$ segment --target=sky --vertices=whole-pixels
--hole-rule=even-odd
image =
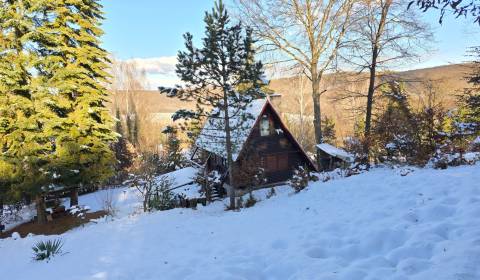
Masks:
[[[178,80],[174,72],[177,52],[183,48],[184,41],[182,35],[187,32],[192,33],[197,45],[204,32],[203,16],[206,10],[210,10],[213,6],[214,0],[100,0],[103,5],[106,18],[103,23],[104,35],[102,39],[104,47],[118,60],[135,60],[140,68],[146,70],[149,87],[168,86],[175,84]],[[441,26],[438,22],[438,14],[435,10],[421,15],[433,27],[435,40],[433,43],[434,49],[423,57],[421,62],[409,65],[403,70],[423,68],[454,63],[460,63],[466,61],[465,53],[468,47],[480,45],[480,26],[474,24],[468,19],[455,19],[451,16],[447,16]]]

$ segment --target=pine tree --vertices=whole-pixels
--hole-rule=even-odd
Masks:
[[[54,93],[57,99],[55,104],[51,104],[58,117],[58,128],[55,135],[55,143],[56,147],[54,163],[49,169],[57,174],[57,183],[72,188],[71,204],[75,206],[78,196],[77,191],[79,186],[101,182],[112,175],[114,170],[114,154],[110,146],[117,138],[112,130],[113,120],[106,106],[108,95],[106,88],[108,75],[106,71],[108,64],[107,52],[100,47],[100,37],[103,33],[99,26],[102,19],[102,7],[97,0],[70,1],[52,0],[43,5],[43,11],[47,20],[39,29],[39,46],[44,58],[38,63],[39,75],[45,88]]]
[[[225,144],[226,160],[229,168],[228,173],[232,190],[230,194],[230,209],[235,209],[235,195],[233,177],[233,165],[232,152],[234,148],[232,143],[231,132],[239,127],[231,127],[230,119],[237,115],[254,99],[262,96],[261,92],[263,69],[262,63],[254,61],[255,52],[253,46],[252,32],[248,29],[244,34],[242,26],[238,24],[232,25],[228,14],[222,1],[218,1],[210,13],[206,12],[204,20],[206,25],[205,36],[202,48],[194,48],[192,35],[188,32],[184,35],[186,51],[179,51],[178,56],[178,63],[176,67],[176,73],[185,84],[172,89],[160,88],[161,91],[171,97],[178,97],[184,100],[193,100],[197,102],[196,111],[181,110],[173,118],[198,119],[211,117],[220,118],[223,123],[221,129],[225,134],[225,139],[221,142]],[[211,108],[218,108],[211,112]]]
[[[165,166],[165,172],[170,172],[182,167],[184,163],[184,159],[182,153],[180,145],[181,143],[177,135],[177,129],[173,127],[169,126],[162,132],[167,135],[167,142],[165,162],[167,166]]]

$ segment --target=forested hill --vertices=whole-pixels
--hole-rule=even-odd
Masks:
[[[430,68],[391,73],[388,77],[395,76],[399,80],[405,80],[407,91],[412,100],[411,104],[414,108],[429,101],[440,104],[447,109],[454,107],[457,96],[467,85],[464,78],[469,69],[465,64],[441,66]],[[336,134],[339,139],[349,135],[353,132],[353,125],[355,121],[361,119],[366,100],[358,95],[365,93],[367,88],[367,77],[346,73],[335,75],[326,75],[322,84],[327,91],[322,96],[322,114],[334,119]],[[140,134],[149,145],[156,145],[159,140],[158,130],[168,122],[172,113],[181,108],[193,108],[194,104],[169,98],[154,90],[134,91],[130,96],[140,120]],[[272,80],[269,87],[282,96],[275,99],[275,104],[280,113],[298,114],[301,101],[300,95],[303,91],[306,114],[311,114],[311,107],[310,86],[306,78],[290,77]],[[126,92],[118,91],[114,95],[112,104],[116,104],[124,115],[128,106],[132,111],[132,104],[127,106]],[[357,96],[350,99],[349,96]]]

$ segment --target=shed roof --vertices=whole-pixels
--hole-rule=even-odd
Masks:
[[[354,157],[353,155],[340,148],[338,148],[334,146],[327,143],[323,143],[321,144],[317,144],[316,147],[321,150],[330,155],[341,159],[348,162],[352,162]]]

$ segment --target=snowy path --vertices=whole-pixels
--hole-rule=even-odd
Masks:
[[[32,244],[47,237],[35,236],[17,240],[10,239],[0,240],[0,267],[1,279],[228,279],[397,279],[480,279],[480,165],[442,170],[420,169],[403,177],[395,171],[383,169],[348,178],[313,184],[307,190],[295,195],[288,195],[291,191],[284,188],[275,196],[241,212],[225,212],[221,202],[196,210],[182,209],[131,216],[126,215],[113,221],[90,225],[61,235],[65,242],[64,251],[69,252],[46,263],[32,262]]]

